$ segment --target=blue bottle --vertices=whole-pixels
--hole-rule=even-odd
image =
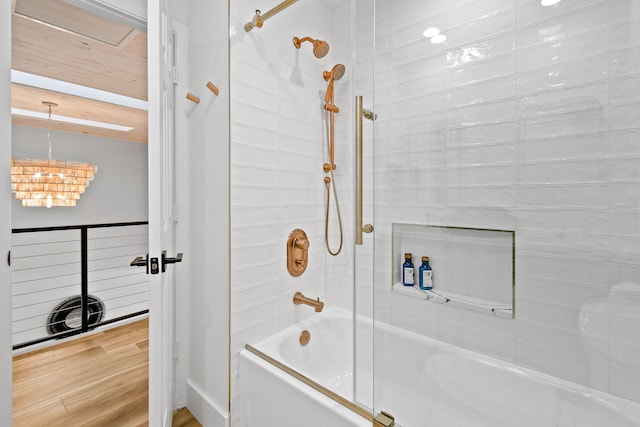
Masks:
[[[422,259],[422,263],[419,269],[419,285],[420,289],[425,290],[430,290],[433,288],[432,275],[432,269],[429,264],[429,257],[423,255]]]
[[[405,253],[405,261],[402,267],[402,282],[404,286],[414,286],[414,266],[412,262],[412,253]]]

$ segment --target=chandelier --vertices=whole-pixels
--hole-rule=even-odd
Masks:
[[[47,135],[49,152],[47,160],[41,160],[13,158],[11,168],[11,188],[17,199],[22,201],[22,206],[31,207],[76,206],[76,202],[84,192],[86,188],[94,178],[98,170],[98,166],[89,164],[70,161],[58,161],[52,159],[52,146],[50,137],[52,116],[52,110],[57,104],[44,101],[43,105],[48,106],[49,118]]]

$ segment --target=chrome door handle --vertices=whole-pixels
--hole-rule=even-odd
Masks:
[[[164,273],[166,270],[166,265],[169,264],[179,263],[182,262],[183,254],[184,253],[177,253],[176,257],[172,258],[171,257],[167,257],[167,252],[165,249],[162,253],[161,258],[161,262],[162,266],[161,271]]]

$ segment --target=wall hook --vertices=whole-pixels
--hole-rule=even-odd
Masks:
[[[206,87],[217,96],[219,95],[219,90],[217,86],[215,85],[210,81],[206,84]]]
[[[186,98],[187,99],[197,104],[201,103],[200,102],[200,98],[197,96],[191,93],[187,93]]]

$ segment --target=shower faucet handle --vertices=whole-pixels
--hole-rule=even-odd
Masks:
[[[309,248],[309,241],[305,239],[295,238],[293,241],[293,247],[305,250]]]

